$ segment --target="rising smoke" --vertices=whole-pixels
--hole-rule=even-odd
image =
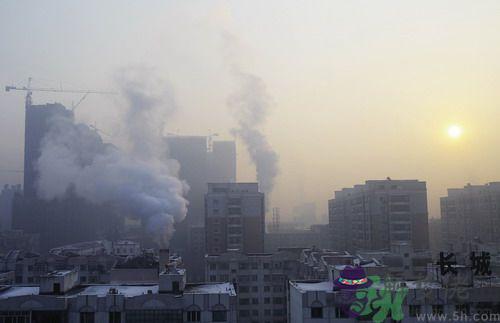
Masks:
[[[172,169],[171,164],[166,158],[162,135],[165,117],[172,113],[174,107],[171,92],[168,87],[158,87],[158,82],[141,83],[137,71],[126,71],[118,73],[117,82],[121,88],[126,99],[125,122],[129,146],[123,149],[104,143],[96,131],[83,124],[76,124],[72,119],[59,116],[53,118],[50,122],[50,130],[42,140],[41,155],[37,164],[39,175],[37,186],[37,192],[40,197],[46,199],[63,198],[70,188],[78,196],[97,204],[110,202],[129,213],[141,218],[142,222],[154,236],[160,245],[167,246],[174,230],[173,223],[182,221],[186,217],[188,203],[184,197],[188,186],[179,180]],[[138,71],[145,79],[148,72]],[[153,90],[162,88],[160,92]]]
[[[228,98],[228,104],[232,109],[238,123],[238,128],[234,129],[233,133],[241,138],[244,143],[251,158],[256,167],[257,176],[257,180],[262,191],[267,194],[271,193],[274,187],[276,177],[278,173],[278,155],[269,144],[264,134],[257,128],[263,124],[267,116],[270,104],[270,97],[263,81],[255,75],[247,73],[235,68],[233,72],[239,86],[238,90]]]

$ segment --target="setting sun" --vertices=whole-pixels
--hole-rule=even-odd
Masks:
[[[461,126],[457,125],[451,125],[450,127],[449,125],[447,132],[449,137],[454,138],[452,139],[456,139],[462,136],[463,130]]]

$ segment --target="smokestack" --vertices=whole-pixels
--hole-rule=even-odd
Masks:
[[[160,249],[159,252],[159,272],[161,273],[164,271],[166,271],[169,263],[169,249]]]

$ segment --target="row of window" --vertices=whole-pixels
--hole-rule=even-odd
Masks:
[[[241,262],[239,263],[238,264],[238,269],[240,270],[255,269],[259,269],[260,265],[260,263],[256,262]],[[227,263],[210,263],[209,265],[209,269],[212,270],[229,270],[230,268],[229,264]],[[263,262],[261,268],[264,269],[270,269],[272,268],[279,269],[283,267],[283,265],[281,262],[277,262],[273,264],[269,262]]]
[[[265,309],[264,312],[264,316],[274,316],[283,316],[285,315],[285,311],[282,309],[275,309],[271,311],[271,309]],[[239,313],[239,317],[245,318],[246,317],[254,316],[259,316],[259,314],[258,310],[240,310]]]
[[[250,305],[250,304],[254,305],[258,305],[259,303],[259,299],[257,298],[240,298],[239,300],[239,304],[242,305]],[[272,299],[272,303],[275,304],[284,304],[285,302],[284,298],[282,297],[273,297]],[[264,304],[271,304],[271,299],[270,297],[266,297],[262,300],[264,300]]]
[[[266,285],[265,287],[264,285],[264,292],[271,292],[271,287],[272,287],[272,292],[278,293],[284,291],[284,287],[280,285],[273,286],[270,286]],[[240,294],[249,293],[250,291],[250,287],[248,286],[239,286],[237,292]],[[257,292],[258,290],[258,288],[254,289],[253,288],[258,286],[252,286],[252,292]]]

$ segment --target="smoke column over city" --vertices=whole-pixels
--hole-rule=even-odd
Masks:
[[[271,193],[274,187],[275,178],[278,173],[278,155],[269,144],[266,137],[258,128],[265,120],[267,116],[270,104],[270,98],[265,85],[261,78],[249,73],[243,72],[240,69],[234,68],[233,73],[239,87],[237,91],[228,98],[228,104],[232,109],[235,116],[238,122],[238,127],[233,129],[233,133],[241,138],[244,143],[251,158],[256,167],[257,176],[257,180],[262,191],[267,194]]]
[[[123,149],[104,143],[96,131],[83,124],[77,124],[71,118],[55,117],[51,120],[49,133],[42,140],[41,155],[37,164],[39,175],[37,186],[38,195],[44,199],[64,198],[69,188],[78,196],[97,204],[111,202],[134,216],[138,216],[160,245],[167,246],[174,230],[173,224],[182,220],[186,217],[188,201],[183,197],[189,187],[176,177],[175,164],[167,160],[162,135],[165,118],[174,111],[173,99],[169,88],[162,82],[140,83],[137,73],[142,74],[147,81],[147,71],[127,71],[118,72],[117,81],[127,102],[124,117],[129,147]]]

